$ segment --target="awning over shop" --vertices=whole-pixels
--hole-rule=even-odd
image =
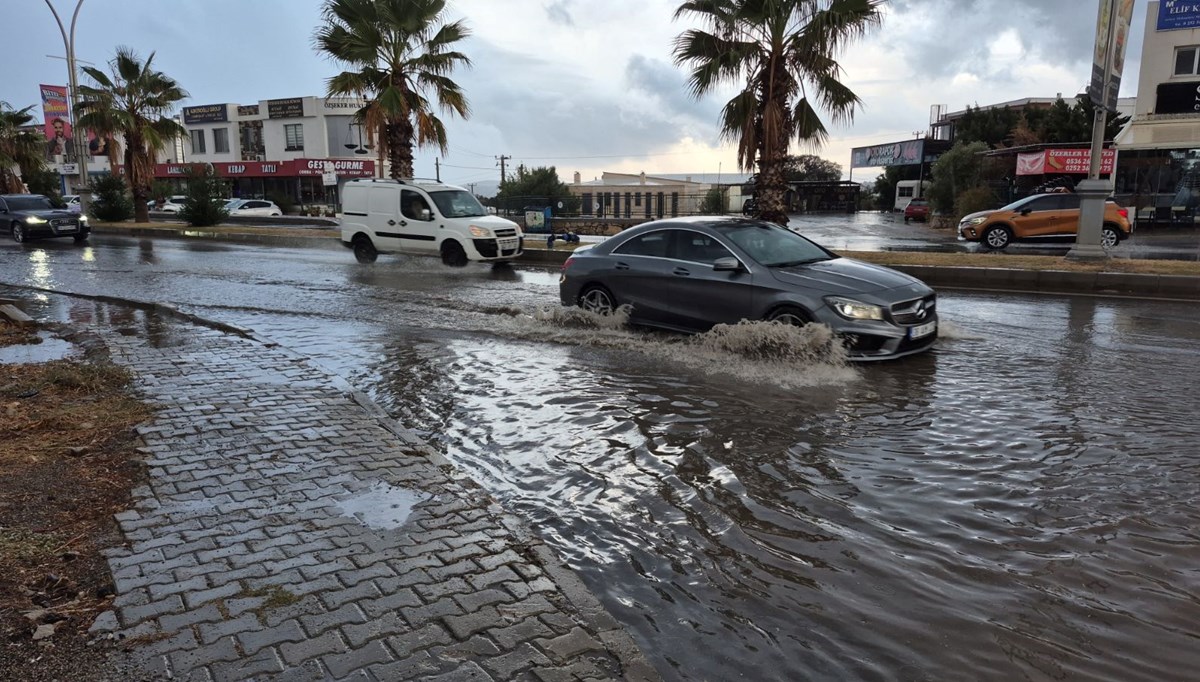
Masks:
[[[1121,150],[1144,149],[1171,149],[1200,147],[1200,117],[1192,115],[1158,115],[1137,120],[1128,125],[1116,138],[1116,147]]]

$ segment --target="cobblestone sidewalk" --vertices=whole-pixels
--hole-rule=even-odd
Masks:
[[[108,553],[118,593],[113,610],[99,617],[92,631],[117,633],[134,642],[134,678],[186,680],[527,680],[658,679],[630,638],[570,571],[483,491],[415,437],[382,420],[337,379],[284,349],[196,327],[181,344],[155,348],[139,337],[106,335],[114,360],[137,372],[139,387],[162,408],[153,422],[140,428],[148,457],[149,484],[135,491],[135,508],[117,517],[128,544]]]

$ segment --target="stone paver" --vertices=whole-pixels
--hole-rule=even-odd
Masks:
[[[154,634],[132,652],[133,673],[146,679],[281,680],[365,679],[374,680],[657,679],[629,637],[518,519],[508,514],[413,434],[398,428],[360,394],[305,359],[277,346],[197,327],[158,346],[121,334],[105,334],[113,359],[135,371],[139,387],[160,409],[153,421],[140,427],[150,484],[136,490],[133,508],[116,516],[127,543],[106,553],[119,591],[112,613],[100,618],[96,630],[127,636]],[[349,512],[409,505],[409,516],[371,525]]]

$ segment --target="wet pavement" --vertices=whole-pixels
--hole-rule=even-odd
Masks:
[[[595,328],[556,313],[556,274],[545,270],[445,269],[432,260],[387,258],[372,266],[357,266],[347,252],[100,237],[86,250],[67,244],[0,247],[0,281],[167,302],[194,313],[255,329],[349,380],[442,452],[535,529],[581,576],[667,679],[948,679],[968,674],[975,679],[1189,679],[1200,660],[1200,574],[1197,570],[1200,474],[1190,455],[1200,431],[1195,419],[1200,306],[1103,298],[941,293],[945,335],[935,352],[893,363],[852,368],[796,357],[765,356],[755,330],[723,343],[617,328]],[[94,305],[47,296],[40,313],[84,320]]]

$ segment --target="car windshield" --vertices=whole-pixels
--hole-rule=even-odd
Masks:
[[[16,197],[6,198],[5,201],[11,211],[22,211],[31,210],[35,211],[46,210],[54,210],[54,207],[46,197],[40,196],[34,196],[30,197]]]
[[[478,200],[468,192],[461,190],[445,190],[430,192],[431,197],[442,215],[447,218],[470,217],[485,216],[486,212]]]
[[[1000,211],[1017,211],[1023,206],[1041,195],[1031,195],[1033,196],[1026,197],[1013,202],[998,209]]]
[[[244,203],[244,201],[235,199],[236,200],[231,200],[226,203],[225,206],[226,209],[231,210],[237,208]]]
[[[720,226],[716,228],[727,238],[749,255],[752,259],[763,265],[770,267],[787,267],[831,259],[835,257],[823,248],[794,232],[778,226],[764,223],[741,223],[736,225]]]

